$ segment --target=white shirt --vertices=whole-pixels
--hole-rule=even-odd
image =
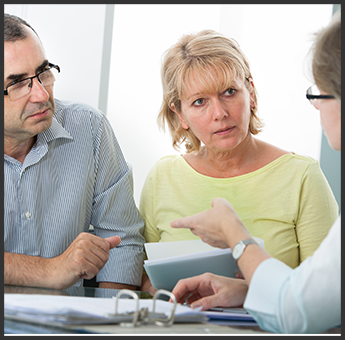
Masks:
[[[262,329],[278,333],[319,333],[341,325],[341,234],[340,230],[341,216],[339,216],[326,237],[312,256],[303,261],[299,267],[292,269],[283,263],[273,258],[266,260],[259,265],[252,278],[244,306],[259,324]]]

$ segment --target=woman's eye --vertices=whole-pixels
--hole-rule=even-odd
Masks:
[[[233,95],[235,93],[235,89],[231,88],[230,88],[223,93],[228,96],[230,95]]]
[[[202,106],[200,105],[204,104],[204,99],[198,99],[192,103],[192,105],[197,106]]]

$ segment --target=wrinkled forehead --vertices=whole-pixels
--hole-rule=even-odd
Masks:
[[[203,93],[210,94],[224,91],[232,86],[243,84],[244,80],[244,75],[239,72],[233,67],[229,65],[211,65],[204,67],[190,67],[185,73],[182,79],[180,87],[178,90],[180,98],[188,98],[197,93]]]

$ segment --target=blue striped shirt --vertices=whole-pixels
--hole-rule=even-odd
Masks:
[[[90,224],[94,226],[95,234],[103,238],[115,235],[122,237],[120,245],[111,250],[109,259],[95,280],[128,284],[140,286],[141,282],[144,254],[143,249],[144,239],[142,235],[144,223],[135,204],[133,196],[133,181],[131,167],[127,164],[108,120],[101,112],[85,104],[64,102],[55,99],[56,108],[51,127],[43,133],[38,134],[36,142],[22,164],[14,158],[4,155],[4,251],[48,258],[55,257],[63,253],[80,232],[88,232]],[[81,278],[75,285],[82,285]]]

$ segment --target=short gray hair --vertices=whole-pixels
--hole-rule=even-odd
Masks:
[[[13,42],[18,40],[22,40],[27,38],[27,34],[25,30],[24,31],[24,26],[28,27],[38,36],[35,30],[24,20],[17,16],[5,13],[4,14],[4,41],[8,41]]]

